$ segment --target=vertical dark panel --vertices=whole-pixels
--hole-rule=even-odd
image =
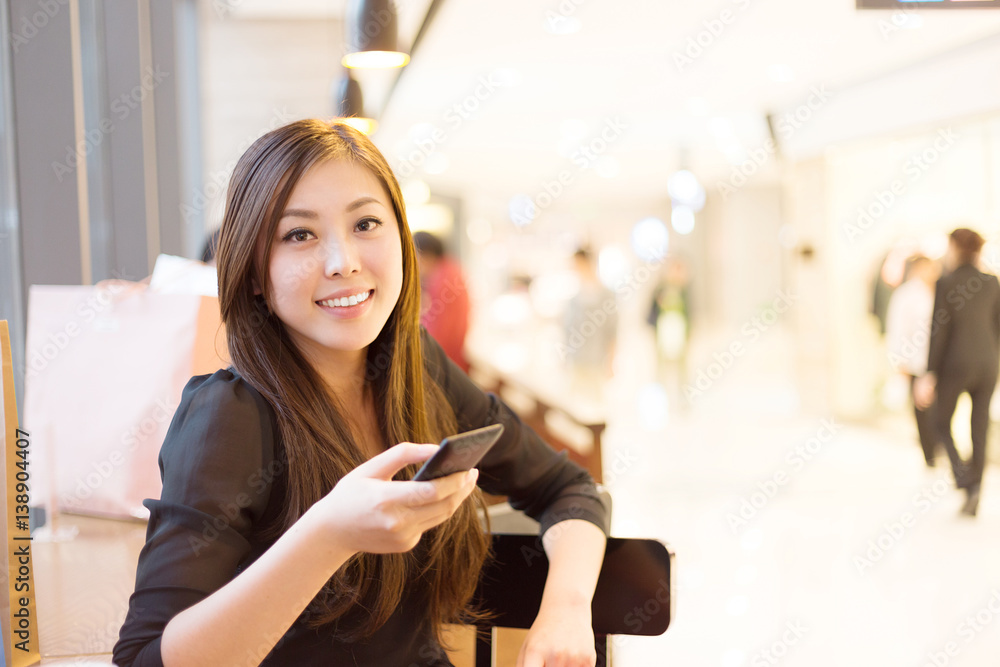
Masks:
[[[109,210],[113,232],[112,257],[113,270],[129,279],[138,280],[150,274],[152,269],[148,255],[147,218],[142,103],[146,96],[153,94],[166,77],[151,66],[141,64],[138,2],[131,0],[114,3],[114,11],[104,11],[105,57],[105,77],[107,88],[110,130],[107,137],[110,154],[109,173],[107,178],[110,201]]]
[[[175,213],[179,215],[178,222],[181,226],[184,246],[184,256],[197,258],[201,255],[205,237],[205,217],[204,206],[191,206],[203,187],[202,168],[203,162],[201,130],[200,57],[198,33],[198,0],[175,0],[174,29],[175,41],[175,59],[177,70],[177,117],[180,155],[179,170],[179,201]],[[165,225],[170,216],[165,216],[161,223]]]
[[[15,379],[15,388],[19,423],[23,416],[24,342],[26,331],[23,279],[16,177],[11,72],[12,43],[7,41],[12,31],[10,27],[9,4],[4,2],[0,9],[0,39],[4,45],[0,52],[0,318],[9,322]]]
[[[109,138],[112,127],[110,123],[104,61],[104,4],[98,0],[79,0],[80,14],[80,45],[81,79],[83,94],[83,121],[86,140],[87,188],[87,200],[92,282],[119,276],[114,272],[114,237],[109,208],[111,199],[108,180],[110,157]]]
[[[27,286],[34,284],[80,284],[85,275],[81,255],[80,203],[77,191],[77,165],[86,146],[77,146],[74,123],[72,30],[69,3],[31,0],[13,0],[10,4],[13,97],[23,269],[25,303]]]
[[[177,43],[175,13],[177,9],[174,1],[150,2],[151,16],[150,20],[153,68],[170,74],[156,87],[154,97],[159,223],[161,252],[176,255],[185,255],[182,222],[180,213],[182,145],[178,102],[181,79],[176,55]]]

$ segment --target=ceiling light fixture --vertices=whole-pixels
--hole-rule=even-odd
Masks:
[[[409,61],[409,55],[398,48],[398,19],[394,2],[390,0],[351,0],[347,8],[345,19],[347,34],[347,53],[342,59],[342,64],[349,68],[393,68],[405,66]]]
[[[371,135],[377,127],[377,121],[365,115],[363,99],[360,83],[347,71],[342,78],[334,82],[332,89],[334,108],[337,119],[355,128],[367,135]]]

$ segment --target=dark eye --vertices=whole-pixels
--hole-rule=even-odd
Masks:
[[[290,231],[283,237],[283,241],[305,242],[312,233],[308,230],[299,228]]]
[[[356,230],[363,232],[372,231],[383,224],[381,221],[375,218],[364,218],[356,223]]]

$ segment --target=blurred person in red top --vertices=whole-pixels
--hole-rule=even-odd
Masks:
[[[470,371],[464,352],[464,344],[468,329],[469,311],[469,298],[460,265],[446,254],[443,242],[437,237],[427,232],[419,231],[413,234],[420,270],[422,290],[421,323],[432,337],[441,345],[448,357],[466,372]]]

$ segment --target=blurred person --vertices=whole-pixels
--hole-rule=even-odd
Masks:
[[[909,392],[913,405],[919,440],[928,467],[935,467],[935,450],[937,441],[932,420],[932,408],[919,408],[912,394],[917,380],[927,372],[931,325],[934,304],[935,284],[940,274],[937,264],[932,260],[922,255],[916,255],[907,262],[906,279],[892,294],[888,306],[886,320],[886,331],[889,360],[893,368],[909,380]]]
[[[892,294],[902,280],[902,272],[897,269],[898,263],[894,261],[892,252],[888,252],[879,264],[879,269],[873,280],[871,288],[871,299],[869,311],[877,320],[879,333],[885,336],[887,329],[887,313]]]
[[[670,389],[674,399],[680,399],[682,385],[686,382],[687,367],[686,363],[690,330],[690,303],[688,266],[682,259],[674,259],[666,265],[662,279],[654,290],[646,322],[653,328],[655,337],[658,371],[662,380]],[[685,403],[677,400],[678,406]]]
[[[605,381],[613,374],[613,361],[617,328],[617,305],[614,293],[600,282],[591,252],[585,248],[580,248],[573,255],[573,269],[578,281],[578,289],[568,302],[564,317],[564,341],[558,350],[569,366],[575,385],[594,398],[600,399]]]
[[[441,240],[433,234],[423,231],[413,233],[414,244],[416,248],[422,287],[421,312],[421,323],[435,340],[441,345],[448,357],[465,372],[469,372],[469,365],[464,352],[465,342],[469,326],[469,299],[461,267],[448,256]]]
[[[253,664],[272,666],[326,665],[447,667],[451,664],[441,645],[443,625],[483,616],[469,606],[489,544],[476,510],[483,505],[478,489],[502,495],[540,521],[549,568],[540,607],[522,649],[520,665],[595,665],[591,603],[604,553],[607,518],[591,476],[540,440],[501,400],[478,389],[419,325],[419,281],[416,255],[398,182],[370,139],[345,124],[303,119],[262,135],[238,161],[231,180],[217,254],[220,306],[233,366],[189,381],[160,451],[161,497],[144,501],[150,515],[128,611],[113,653],[118,667]],[[433,455],[442,436],[494,423],[505,425],[503,436],[475,469],[424,482],[411,480],[419,464]]]
[[[977,266],[984,239],[975,231],[962,228],[951,232],[945,262],[951,272],[939,279],[936,284],[927,372],[916,384],[915,393],[919,406],[926,409],[937,400],[932,413],[937,439],[944,447],[950,459],[957,487],[966,491],[966,501],[961,511],[968,516],[976,516],[985,464],[990,402],[997,382],[1000,363],[1000,285],[996,276],[981,272]],[[958,397],[967,392],[972,400],[971,429],[972,459],[966,463],[958,454],[951,431],[951,423]]]

